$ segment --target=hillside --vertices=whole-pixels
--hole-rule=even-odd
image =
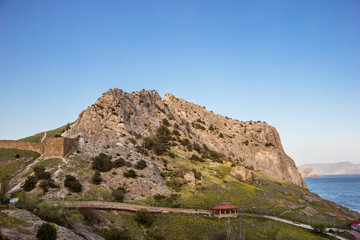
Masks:
[[[241,212],[271,215],[308,224],[322,223],[328,226],[346,227],[352,220],[360,218],[359,214],[339,205],[321,198],[307,189],[306,183],[298,171],[293,160],[285,153],[276,129],[263,122],[243,122],[218,115],[203,108],[167,93],[163,99],[154,91],[145,91],[126,93],[117,88],[104,93],[92,106],[81,112],[76,122],[71,125],[50,131],[63,137],[79,138],[75,151],[61,158],[53,158],[47,159],[33,152],[17,150],[1,149],[0,154],[3,163],[0,167],[0,173],[13,169],[6,176],[6,187],[7,197],[18,196],[32,209],[37,208],[28,198],[57,201],[63,197],[68,201],[123,201],[145,205],[208,210],[212,207],[220,204],[229,203],[239,206]],[[180,228],[186,228],[186,219],[207,223],[205,236],[213,235],[225,226],[224,220],[214,221],[198,216],[194,217],[172,214],[158,216],[153,230],[144,233],[132,224],[134,215],[110,212],[100,221],[105,225],[93,224],[92,230],[100,234],[105,234],[101,229],[106,228],[129,229],[131,236],[147,235],[158,227],[162,226],[170,219],[179,219]],[[69,212],[73,218],[89,224],[86,213]],[[246,229],[262,225],[261,220],[244,219]],[[249,239],[266,239],[266,233],[249,233]],[[47,201],[39,203],[42,208],[47,205]],[[117,222],[113,220],[119,218],[130,219]],[[212,230],[207,229],[212,225],[217,226]],[[20,161],[17,154],[21,155]]]
[[[337,163],[324,163],[306,164],[301,166],[304,167],[312,168],[316,169],[317,174],[322,175],[326,175],[345,174],[360,174],[360,164],[356,164],[349,162],[341,162]]]

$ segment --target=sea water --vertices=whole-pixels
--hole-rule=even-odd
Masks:
[[[310,190],[311,191],[317,194],[322,198],[329,200],[346,207],[352,210],[360,212],[360,193],[359,189],[360,185],[360,174],[350,174],[348,175],[324,175],[318,178],[305,178],[306,181]]]

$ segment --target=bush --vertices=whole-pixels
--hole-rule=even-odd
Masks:
[[[189,139],[185,138],[186,139],[183,139],[180,141],[181,145],[185,146],[189,144],[190,144],[190,143]]]
[[[40,166],[36,166],[35,168],[34,166],[34,173],[37,180],[41,180],[42,179],[46,180],[51,178],[51,174],[48,172],[46,172],[44,167]]]
[[[127,231],[128,230],[122,231],[122,232],[117,229],[112,228],[110,229],[104,229],[100,230],[100,235],[106,240],[129,240],[131,239]]]
[[[177,156],[172,152],[170,151],[169,150],[168,155],[169,157],[174,158]]]
[[[126,163],[124,159],[123,158],[119,158],[113,162],[113,167],[116,168],[122,167],[125,166],[125,162]]]
[[[25,191],[29,191],[33,190],[36,186],[37,182],[36,178],[33,176],[28,176],[23,186],[23,188]]]
[[[150,227],[153,223],[155,220],[154,216],[148,211],[145,209],[139,209],[135,214],[135,219],[138,223],[143,225],[147,227]]]
[[[124,172],[123,176],[127,178],[137,178],[138,176],[136,172],[134,170],[130,169],[131,170],[126,170],[128,171]]]
[[[66,178],[64,182],[64,186],[68,188],[71,192],[81,192],[82,190],[82,186],[80,182],[73,176],[69,175],[66,175]]]
[[[220,138],[224,138],[224,137],[223,133],[220,133],[219,136]]]
[[[175,128],[172,132],[172,134],[176,136],[180,136],[181,135],[179,131],[176,129]]]
[[[135,168],[138,169],[143,169],[147,167],[146,161],[145,161],[141,159],[142,160],[140,160],[135,164]]]
[[[15,156],[15,158],[19,159],[21,156],[18,152]]]
[[[160,156],[161,155],[165,154],[168,150],[168,146],[166,144],[161,143],[157,144],[154,148],[154,150],[155,154]]]
[[[168,143],[172,138],[170,130],[166,127],[166,126],[162,125],[157,129],[157,131],[156,135],[160,142],[163,143]]]
[[[313,227],[313,231],[318,234],[325,234],[325,226],[322,224],[316,224],[311,227]]]
[[[112,157],[103,153],[102,153],[97,156],[93,158],[92,169],[95,169],[101,172],[107,172],[111,170],[113,163],[112,165],[111,159]]]
[[[123,201],[125,196],[125,192],[124,188],[119,187],[117,190],[113,191],[113,195],[116,201],[122,202]]]
[[[55,240],[57,238],[56,233],[56,228],[52,225],[48,223],[43,223],[39,229],[38,230],[36,236],[37,239],[44,240]]]
[[[151,150],[155,147],[156,144],[157,146],[157,143],[155,139],[153,138],[146,137],[144,140],[144,145],[146,149]]]
[[[190,159],[191,160],[201,162],[205,162],[203,159],[194,154],[193,154]]]
[[[96,170],[92,178],[92,183],[96,185],[99,185],[102,181],[102,180],[101,176],[100,171],[97,170],[97,172]]]
[[[165,118],[163,119],[162,120],[162,124],[168,127],[169,125],[170,127],[170,125],[169,121]]]

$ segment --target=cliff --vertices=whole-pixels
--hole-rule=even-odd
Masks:
[[[320,177],[317,175],[316,168],[310,168],[302,167],[298,167],[299,173],[300,171],[301,176],[305,178],[306,177]]]
[[[143,158],[148,162],[150,166],[154,166],[155,175],[157,175],[152,156],[142,156],[139,152],[139,148],[144,144],[143,140],[147,137],[155,136],[157,130],[165,119],[171,129],[180,132],[179,140],[187,138],[191,147],[184,148],[178,144],[174,143],[176,139],[172,139],[173,143],[170,150],[179,156],[190,157],[206,151],[219,155],[221,159],[239,164],[279,180],[286,181],[307,188],[306,183],[299,173],[293,160],[284,152],[279,135],[275,128],[262,122],[243,122],[227,118],[206,110],[205,108],[168,94],[162,99],[156,91],[143,91],[127,93],[115,88],[105,93],[91,106],[82,112],[77,120],[62,136],[69,137],[80,137],[78,147],[83,156],[90,158],[103,152],[114,156],[119,153],[123,156],[130,155],[138,159]]]
[[[346,174],[360,174],[360,164],[356,164],[349,162],[340,162],[338,163],[322,163],[308,164],[301,166],[303,167],[307,167],[316,169],[317,173],[320,175],[327,175]]]

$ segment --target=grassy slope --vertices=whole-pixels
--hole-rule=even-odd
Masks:
[[[0,181],[1,183],[8,181],[19,172],[31,161],[36,158],[40,156],[38,153],[30,151],[15,149],[0,149]],[[19,154],[22,158],[18,159],[15,158],[16,154]],[[3,163],[6,162],[6,164],[2,165],[1,163]]]
[[[160,214],[156,215],[155,222],[150,228],[146,229],[147,234],[155,234],[163,236],[167,239],[181,240],[184,239],[210,239],[219,232],[227,228],[228,224],[228,219],[209,218],[204,216],[185,214],[168,213],[166,214]],[[308,230],[282,223],[274,223],[268,220],[245,217],[241,219],[241,225],[244,230],[245,228],[246,239],[255,240],[267,239],[267,233],[268,229],[278,228],[280,231],[278,239],[298,240],[307,239],[335,239],[331,237],[317,235]],[[112,222],[114,227],[120,227],[125,228],[132,239],[143,236],[144,232],[143,228],[134,220],[134,214],[121,212],[107,211],[105,215],[101,215]],[[233,240],[239,227],[240,219],[232,219],[229,223],[231,227],[232,238]]]
[[[56,129],[48,131],[46,131],[47,135],[46,138],[53,137],[55,137],[56,134],[62,134],[66,129],[68,125],[66,125],[61,127],[60,127]],[[31,142],[40,143],[42,138],[44,135],[44,133],[39,133],[22,139],[19,140],[22,140]],[[70,125],[73,124],[72,122]]]
[[[166,199],[156,201],[151,197],[144,203],[162,206],[175,206],[187,208],[209,209],[224,202],[229,202],[239,206],[242,212],[272,215],[305,223],[323,223],[329,226],[345,227],[352,221],[351,217],[341,217],[333,216],[334,209],[328,203],[309,191],[292,184],[272,179],[258,173],[259,179],[259,183],[244,181],[239,181],[230,174],[231,167],[230,163],[219,164],[208,161],[201,163],[182,158],[183,159],[168,159],[169,165],[176,166],[180,164],[184,164],[202,173],[203,177],[201,184],[197,184],[196,188],[188,184],[183,185],[178,193],[180,197],[176,200],[170,201]],[[175,172],[171,170],[167,170],[163,172],[168,176],[166,181],[171,181],[171,177]],[[346,215],[346,208],[344,211],[340,210],[339,214]]]

